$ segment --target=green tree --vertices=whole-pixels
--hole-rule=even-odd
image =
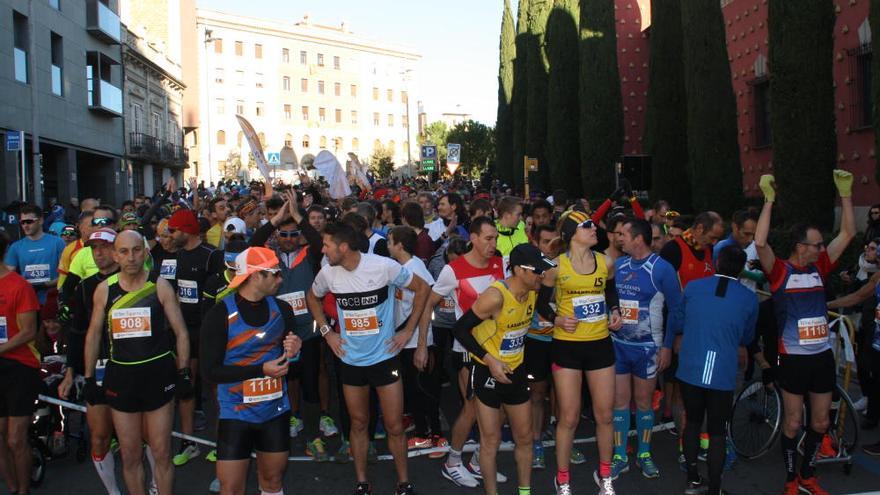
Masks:
[[[549,184],[549,172],[546,163],[546,157],[548,77],[548,66],[544,51],[546,24],[552,4],[550,0],[530,0],[528,14],[528,36],[526,46],[527,57],[526,122],[526,136],[525,151],[527,155],[538,159],[540,164],[539,171],[530,174],[530,186],[539,189],[546,189]]]
[[[425,127],[424,133],[419,135],[418,140],[419,146],[426,144],[433,144],[437,146],[437,154],[438,162],[445,163],[446,155],[446,149],[447,137],[449,130],[445,122],[441,121],[435,121]]]
[[[478,122],[469,120],[458,124],[449,131],[447,138],[447,143],[456,143],[461,145],[460,168],[462,174],[474,177],[486,170],[488,165],[495,156],[496,152],[495,129]]]
[[[523,158],[526,153],[527,103],[528,69],[527,55],[530,36],[528,32],[528,12],[530,8],[530,0],[519,0],[517,16],[513,81],[513,86],[511,96],[511,103],[513,118],[513,128],[512,132],[513,146],[512,181],[510,185],[523,185]]]
[[[871,100],[873,102],[872,115],[873,125],[875,140],[875,150],[880,150],[880,111],[878,111],[880,103],[880,61],[876,62],[871,62],[871,89],[872,93]],[[880,54],[880,2],[876,1],[870,1],[869,22],[871,27],[872,53],[876,53]],[[875,180],[880,184],[880,165],[875,159]]]
[[[736,107],[726,46],[726,34],[720,1],[690,1],[681,1],[684,69],[687,100],[688,159],[694,208],[699,211],[716,210],[723,214],[729,214],[742,205],[742,172],[739,155]],[[800,63],[803,54],[799,52],[792,57]]]
[[[646,152],[652,158],[652,198],[668,200],[675,209],[691,210],[692,201],[687,166],[688,151],[687,142],[687,102],[682,59],[681,0],[652,0],[651,44],[649,78],[651,85],[648,95],[644,144]]]
[[[836,144],[833,76],[833,36],[835,19],[834,4],[831,0],[816,0],[802,4],[776,0],[769,3],[768,26],[770,41],[769,49],[771,114],[770,121],[773,143],[773,165],[778,191],[779,218],[783,223],[808,222],[815,223],[829,231],[833,223],[834,188],[831,176],[836,160]]]
[[[374,148],[369,160],[369,166],[378,177],[382,179],[388,179],[394,170],[393,152],[380,143]]]
[[[581,178],[585,195],[590,198],[607,196],[614,188],[614,164],[621,158],[624,130],[623,126],[622,103],[617,57],[616,25],[614,12],[615,0],[581,0],[580,21],[580,82],[579,87],[580,109],[580,134]]]
[[[516,163],[513,153],[513,121],[512,100],[515,52],[515,30],[509,0],[504,0],[504,8],[501,27],[499,71],[498,78],[498,105],[495,132],[496,144],[497,144],[494,171],[501,180],[509,183],[513,181],[514,168]]]
[[[546,166],[550,172],[550,184],[553,189],[565,189],[571,197],[578,197],[581,190],[581,181],[579,137],[579,61],[577,56],[579,39],[577,22],[579,15],[578,0],[556,0],[548,18],[546,39],[546,53],[549,64],[547,104],[547,123]]]

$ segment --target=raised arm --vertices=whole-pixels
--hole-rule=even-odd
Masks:
[[[839,233],[829,244],[827,248],[827,253],[832,263],[836,262],[847,248],[849,244],[855,236],[856,230],[851,192],[853,177],[851,173],[843,170],[836,169],[834,172],[834,181],[841,200],[841,224]]]
[[[772,213],[773,204],[775,200],[775,180],[773,175],[761,175],[759,186],[764,194],[765,200],[756,228],[755,237],[755,244],[758,256],[763,270],[767,274],[771,273],[776,260],[776,256],[768,243],[768,239]]]

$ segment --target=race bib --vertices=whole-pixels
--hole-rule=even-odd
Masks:
[[[619,300],[622,323],[625,324],[638,324],[639,320],[639,305],[638,301],[630,300]]]
[[[48,282],[50,278],[49,274],[50,264],[32,264],[30,265],[26,265],[24,269],[24,278],[30,283],[34,284]]]
[[[823,316],[818,317],[804,318],[798,320],[798,327],[799,345],[805,345],[818,344],[827,342],[828,338],[828,326],[826,318]]]
[[[168,280],[174,280],[176,277],[177,259],[166,259],[162,261],[160,269],[160,276]]]
[[[502,357],[507,357],[519,355],[523,351],[525,336],[528,330],[528,328],[505,333],[500,346],[499,352]]]
[[[105,375],[107,359],[98,359],[96,362],[95,372],[94,375],[96,382],[97,386],[102,386]]]
[[[578,297],[572,299],[572,303],[574,308],[574,316],[580,321],[590,323],[602,321],[606,319],[606,307],[604,295],[587,295]]]
[[[282,382],[278,378],[262,377],[264,378],[249,379],[244,381],[243,386],[243,403],[247,404],[267,401],[281,398],[283,394]]]
[[[7,318],[4,316],[0,316],[0,344],[8,342],[8,335]]]
[[[198,304],[199,300],[198,286],[197,282],[188,280],[178,280],[178,296],[179,302],[186,304]]]
[[[437,306],[439,312],[445,313],[449,313],[451,314],[455,312],[455,300],[451,297],[444,297],[441,301]]]
[[[304,291],[295,292],[278,295],[277,297],[281,300],[287,302],[292,308],[295,315],[302,315],[308,313],[306,306],[305,295]]]
[[[359,337],[378,334],[380,332],[377,314],[375,308],[369,308],[371,309],[343,311],[344,327],[348,335],[352,337]]]
[[[111,311],[111,333],[113,339],[119,339],[149,337],[151,336],[151,308],[134,308],[116,309]]]

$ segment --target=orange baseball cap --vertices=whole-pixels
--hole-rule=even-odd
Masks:
[[[236,274],[229,284],[229,288],[235,288],[242,284],[251,274],[261,271],[273,269],[277,268],[279,261],[273,250],[262,247],[251,247],[238,254],[235,259],[235,264]]]

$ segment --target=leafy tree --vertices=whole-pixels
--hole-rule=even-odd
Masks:
[[[772,106],[770,121],[773,144],[774,173],[778,187],[778,202],[781,212],[780,219],[787,224],[803,221],[816,223],[825,229],[831,229],[833,222],[834,188],[831,175],[836,159],[836,146],[833,71],[833,37],[835,20],[834,3],[830,0],[817,0],[801,3],[771,0],[768,13],[770,82],[770,95]]]
[[[514,158],[513,143],[513,128],[514,124],[512,108],[512,99],[514,72],[515,48],[515,33],[509,0],[504,0],[504,8],[502,18],[500,44],[498,104],[495,133],[497,145],[494,170],[501,180],[509,183],[513,181],[516,162]]]
[[[449,130],[445,122],[441,121],[435,121],[425,127],[424,133],[419,135],[418,140],[419,147],[426,144],[433,144],[437,146],[437,155],[438,163],[445,163],[446,155],[446,149],[447,137]]]
[[[556,0],[547,21],[546,46],[546,53],[549,64],[547,106],[547,133],[546,166],[550,171],[550,184],[553,189],[566,189],[571,197],[579,196],[581,189],[580,151],[579,144],[579,61],[577,56],[579,39],[578,26],[579,9],[577,0]]]
[[[587,197],[604,197],[614,189],[614,163],[620,159],[624,136],[620,80],[618,72],[615,9],[615,0],[581,0],[580,19],[580,83],[579,87],[580,109],[580,138],[581,176],[584,192]]]
[[[517,16],[515,48],[515,55],[513,67],[513,86],[511,96],[511,102],[513,118],[513,128],[512,133],[513,147],[512,180],[510,185],[523,185],[523,179],[522,165],[526,150],[527,110],[526,112],[528,77],[528,49],[530,36],[528,32],[528,14],[530,7],[530,0],[519,0]]]
[[[681,0],[652,0],[651,42],[649,78],[651,83],[647,104],[645,138],[645,150],[652,160],[652,198],[668,200],[676,210],[690,210],[692,202],[690,185],[687,170],[687,99],[684,80],[684,70],[682,61]]]
[[[546,188],[549,183],[549,172],[546,163],[547,113],[548,83],[548,66],[544,51],[546,24],[552,4],[550,0],[530,0],[528,7],[528,29],[525,49],[527,54],[526,123],[526,132],[525,151],[527,155],[538,159],[540,164],[539,171],[530,174],[530,185],[534,188]]]
[[[486,170],[488,165],[495,156],[496,152],[495,129],[473,120],[469,120],[458,124],[449,131],[447,138],[447,143],[456,143],[461,145],[461,164],[459,169],[462,174],[474,177]]]
[[[380,143],[374,148],[369,160],[369,166],[378,177],[382,179],[388,179],[394,170],[394,166],[393,151]]]
[[[687,103],[688,157],[694,208],[699,211],[716,210],[723,214],[729,214],[742,205],[742,172],[739,153],[736,106],[726,45],[726,34],[720,1],[695,1],[685,0],[681,2],[684,68]],[[803,52],[792,52],[791,62],[801,63]],[[798,80],[802,83],[814,80],[809,78]],[[794,3],[784,2],[796,9]],[[809,38],[813,34],[801,33]]]

